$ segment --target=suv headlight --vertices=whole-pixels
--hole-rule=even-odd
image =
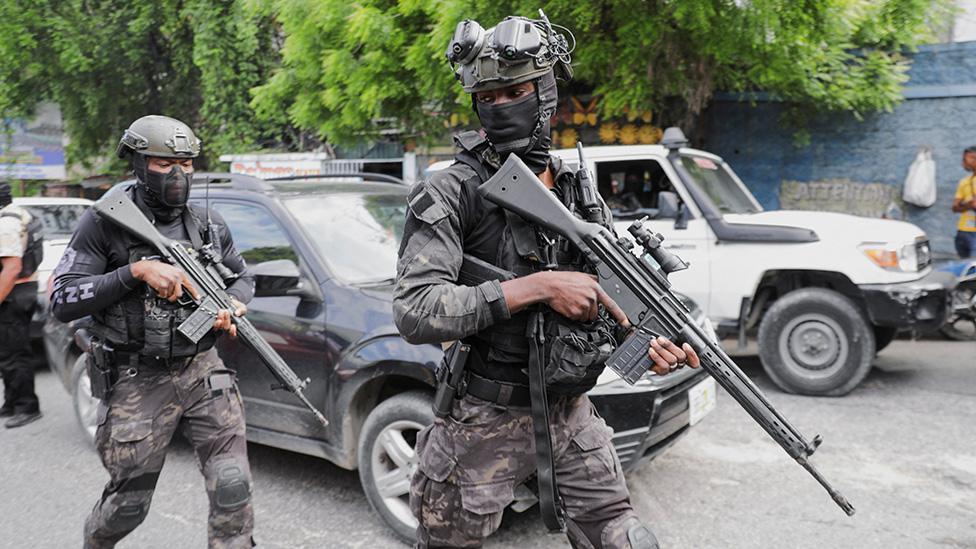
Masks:
[[[906,244],[901,246],[886,244],[865,243],[859,247],[863,254],[876,265],[886,270],[906,272],[918,272],[920,264],[919,248],[917,243]],[[927,243],[923,253],[927,253]]]

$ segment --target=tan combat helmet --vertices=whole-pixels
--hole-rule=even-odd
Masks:
[[[121,159],[133,153],[149,157],[182,158],[195,158],[200,154],[201,142],[195,135],[190,127],[181,121],[170,117],[158,115],[148,115],[135,120],[124,133],[117,147],[117,154]]]
[[[446,54],[465,92],[472,93],[500,88],[540,78],[551,70],[560,80],[568,80],[572,77],[571,54],[575,46],[575,38],[568,30],[557,25],[552,25],[540,9],[540,19],[534,20],[523,17],[510,16],[486,31],[474,20],[464,20],[457,25],[454,36],[448,46]],[[572,44],[567,40],[566,35],[570,37]],[[555,31],[561,29],[565,34]]]

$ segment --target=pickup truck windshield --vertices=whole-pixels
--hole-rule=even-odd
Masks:
[[[706,157],[691,155],[682,155],[681,160],[683,165],[695,180],[698,185],[708,196],[722,214],[736,214],[757,213],[761,211],[731,176],[726,166]]]
[[[352,284],[367,284],[393,280],[396,274],[396,262],[406,214],[406,202],[404,196],[399,194],[337,193],[326,195],[308,195],[283,200],[285,207],[294,215],[329,267],[341,280]]]

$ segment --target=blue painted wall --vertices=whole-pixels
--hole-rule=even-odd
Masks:
[[[704,116],[701,137],[702,147],[725,158],[768,210],[780,208],[779,191],[782,180],[809,181],[844,179],[865,183],[886,183],[900,188],[920,146],[931,146],[937,167],[937,203],[930,208],[904,207],[904,218],[922,227],[929,236],[936,253],[952,253],[957,215],[952,213],[950,207],[958,180],[967,173],[961,168],[962,149],[976,144],[976,41],[924,46],[915,54],[904,93],[906,99],[890,113],[872,114],[859,121],[847,114],[829,114],[815,121],[808,128],[811,138],[810,145],[796,146],[793,129],[781,126],[779,119],[783,104],[768,100],[757,101],[754,105],[727,94],[719,94]]]

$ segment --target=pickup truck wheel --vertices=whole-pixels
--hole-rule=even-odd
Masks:
[[[370,413],[365,422],[359,439],[358,458],[360,479],[369,503],[400,539],[407,543],[414,543],[418,523],[409,509],[409,490],[411,478],[419,462],[415,449],[417,433],[434,421],[431,397],[424,392],[407,392],[390,398],[379,405]]]
[[[809,288],[790,292],[773,303],[761,322],[758,337],[760,358],[765,371],[777,386],[788,392],[810,395],[839,396],[848,393],[868,374],[875,352],[874,331],[858,307],[848,298],[836,292],[820,288]]]
[[[90,380],[86,366],[86,354],[82,354],[76,359],[72,369],[71,385],[73,406],[79,428],[84,438],[90,447],[94,448],[95,433],[97,429],[97,419],[100,400],[92,397]]]
[[[897,328],[884,326],[873,326],[873,328],[875,339],[875,353],[878,353],[892,342],[897,334]]]

